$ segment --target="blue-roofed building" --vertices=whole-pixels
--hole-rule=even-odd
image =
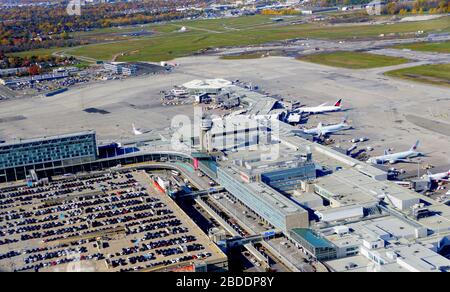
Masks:
[[[315,258],[320,261],[336,259],[337,257],[337,249],[335,245],[326,239],[320,236],[310,229],[304,228],[295,228],[290,231],[290,236],[300,245],[304,248],[306,252]]]

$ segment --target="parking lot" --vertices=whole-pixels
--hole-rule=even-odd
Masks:
[[[171,199],[151,188],[147,174],[140,172],[129,172],[125,173],[110,173],[68,178],[32,188],[21,186],[4,187],[0,189],[0,271],[56,271],[79,270],[110,271],[131,271],[161,269],[170,266],[181,266],[201,261],[219,260],[225,257],[209,239]]]

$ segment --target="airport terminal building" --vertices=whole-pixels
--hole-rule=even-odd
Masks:
[[[22,140],[19,142],[15,142],[0,144],[0,182],[13,181],[20,179],[24,179],[30,170],[40,170],[81,164],[97,160],[97,150],[96,133],[92,131],[86,132],[57,136],[26,140]]]
[[[272,225],[286,233],[293,228],[309,227],[309,219],[307,211],[294,203],[269,186],[261,182],[245,183],[240,182],[239,174],[231,168],[225,167],[218,167],[218,181],[234,196]]]

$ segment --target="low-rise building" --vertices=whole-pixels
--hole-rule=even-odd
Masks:
[[[1,77],[5,76],[9,76],[18,75],[16,74],[27,72],[28,68],[26,67],[19,67],[21,68],[16,68],[0,69],[0,75]]]
[[[303,248],[305,252],[316,259],[320,261],[332,260],[337,258],[337,250],[335,245],[326,239],[322,237],[310,229],[304,228],[296,228],[291,230],[289,234],[291,238],[295,240],[299,246]]]
[[[66,72],[60,72],[62,73],[57,73],[45,74],[37,75],[26,77],[17,78],[5,79],[0,79],[0,84],[7,86],[15,86],[23,84],[31,84],[37,82],[48,81],[66,78],[70,75]]]
[[[137,67],[135,65],[124,63],[116,62],[113,62],[109,63],[104,63],[104,69],[109,71],[115,74],[128,76],[135,75],[137,71]]]

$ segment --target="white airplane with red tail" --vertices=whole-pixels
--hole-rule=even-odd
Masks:
[[[338,100],[335,104],[331,106],[326,103],[320,105],[315,107],[301,107],[296,110],[300,112],[301,113],[318,114],[341,111],[342,109],[342,99]]]

